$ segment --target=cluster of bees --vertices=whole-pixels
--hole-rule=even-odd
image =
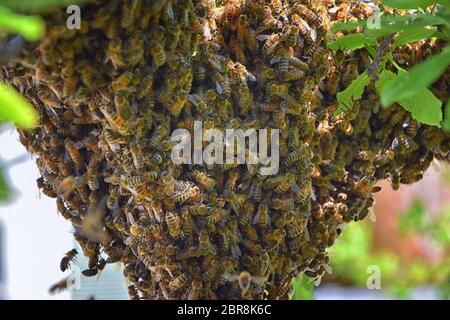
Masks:
[[[89,261],[89,268],[83,271],[83,276],[97,276],[109,263],[122,263],[131,299],[288,299],[292,293],[291,280],[303,273],[318,280],[330,269],[326,249],[333,244],[348,222],[360,220],[370,214],[377,180],[390,179],[394,188],[419,180],[434,158],[448,159],[450,140],[437,128],[421,125],[399,106],[382,110],[373,86],[346,113],[334,117],[337,94],[370,65],[365,51],[331,53],[326,47],[332,21],[350,21],[372,14],[365,2],[262,0],[197,1],[187,0],[96,0],[82,8],[81,30],[66,30],[64,12],[54,11],[48,18],[48,32],[45,39],[16,63],[2,69],[1,78],[14,86],[34,104],[40,114],[41,124],[35,131],[20,131],[21,142],[35,155],[41,175],[37,184],[44,195],[56,198],[59,213],[73,225],[75,238]],[[204,129],[270,128],[279,129],[280,170],[276,176],[263,176],[243,165],[176,165],[171,160],[171,132],[180,127],[193,131],[194,121],[203,121]],[[67,270],[78,252],[75,248],[68,252],[61,262],[61,271]],[[449,93],[448,71],[443,86]]]

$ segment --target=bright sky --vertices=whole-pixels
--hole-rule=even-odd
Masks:
[[[1,250],[3,264],[6,268],[6,299],[70,299],[70,294],[66,292],[53,296],[48,293],[48,288],[66,275],[59,270],[59,263],[64,253],[73,248],[72,236],[70,232],[71,227],[56,211],[55,201],[40,194],[35,181],[40,176],[31,155],[27,160],[11,167],[8,173],[11,179],[11,183],[16,191],[16,197],[12,203],[6,205],[0,205],[0,216],[1,232],[6,232],[1,237],[4,242],[2,249],[6,248],[6,257]],[[7,130],[0,134],[0,158],[4,164],[16,157],[26,154],[26,150],[18,141],[17,131]]]

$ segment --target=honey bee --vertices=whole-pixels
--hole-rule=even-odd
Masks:
[[[153,75],[149,73],[150,74],[145,75],[140,84],[139,91],[138,89],[137,95],[137,99],[141,99],[145,97],[149,97],[151,95],[153,88],[152,90],[153,84]]]
[[[229,81],[227,77],[218,73],[216,73],[214,79],[215,77],[216,90],[219,95],[223,95],[226,98],[230,97],[231,91],[231,89]]]
[[[153,58],[153,61],[156,67],[158,67],[158,68],[162,66],[166,63],[166,55],[164,47],[158,42],[152,42],[150,46],[151,50],[150,51]]]
[[[103,105],[99,108],[107,120],[111,125],[114,128],[122,135],[124,136],[128,136],[129,134],[129,129],[127,124],[125,120],[118,114],[109,107],[107,105]]]
[[[106,52],[107,52],[107,59],[110,60],[113,65],[114,69],[122,68],[126,65],[122,55],[122,44],[120,40],[114,39],[109,42]]]
[[[271,224],[271,221],[269,213],[269,208],[267,204],[265,203],[261,203],[258,208],[258,210],[252,221],[253,224],[258,224],[258,225],[260,229],[264,229],[268,228]]]
[[[64,199],[68,199],[76,189],[85,184],[85,176],[78,177],[70,176],[65,178],[58,184],[57,191],[57,195],[62,195]]]
[[[297,43],[297,39],[299,35],[299,27],[295,25],[291,25],[288,30],[285,34],[285,41],[288,47],[295,47]]]
[[[276,198],[272,200],[270,204],[273,209],[280,211],[290,211],[294,210],[294,199],[290,198],[280,199],[281,198]]]
[[[281,37],[279,34],[275,33],[276,34],[269,35],[261,34],[257,36],[257,40],[262,41],[264,41],[264,45],[262,47],[262,52],[265,57],[269,57],[275,50],[281,41]]]
[[[138,300],[140,299],[138,291],[134,285],[129,285],[128,288],[128,294],[130,298],[130,300]]]
[[[342,71],[340,86],[341,84],[342,88],[346,88],[350,85],[353,80],[357,78],[359,74],[358,71],[358,66],[356,62],[352,61],[348,63],[343,72]]]
[[[216,207],[211,207],[213,208],[209,208],[209,215],[207,219],[208,219],[208,224],[216,224],[220,221],[226,216],[226,212],[224,209]]]
[[[71,284],[73,283],[74,279],[71,278],[71,276],[68,276],[53,285],[49,288],[49,293],[51,294],[55,294],[64,290],[68,289]]]
[[[238,274],[228,275],[227,276],[229,282],[233,282],[237,281],[240,289],[243,296],[247,294],[247,293],[250,289],[252,284],[253,284],[261,286],[266,282],[268,278],[267,277],[253,276],[247,271],[242,271],[242,272]]]
[[[165,221],[167,225],[170,236],[175,239],[182,237],[182,234],[181,221],[179,216],[172,212],[168,211],[165,215]]]
[[[192,173],[192,174],[194,178],[200,185],[206,189],[206,190],[211,191],[215,188],[216,183],[214,179],[209,177],[203,172],[197,171],[197,170]]]
[[[173,292],[174,292],[186,286],[188,281],[189,281],[189,277],[187,274],[183,273],[177,277],[170,282],[169,283],[169,289]]]
[[[67,270],[70,266],[70,263],[73,262],[78,252],[76,249],[71,249],[73,250],[68,251],[62,259],[60,263],[60,270],[63,272]]]
[[[117,91],[126,90],[128,85],[130,84],[133,78],[133,73],[129,71],[127,71],[119,75],[116,79],[115,78],[111,84],[111,90],[113,91]]]
[[[215,255],[215,250],[214,246],[210,241],[209,236],[206,230],[202,230],[199,234],[199,244],[198,253],[203,256],[206,256],[210,254]]]
[[[197,300],[200,296],[202,292],[203,286],[203,285],[202,281],[198,280],[194,280],[192,283],[192,287],[189,292],[187,298],[189,300]]]
[[[37,179],[37,183],[38,187],[42,192],[45,195],[51,198],[56,198],[57,196],[57,194],[52,187],[47,185],[45,182],[43,177]]]
[[[80,168],[81,165],[83,160],[83,157],[79,149],[82,146],[78,146],[80,145],[74,143],[72,140],[68,139],[65,142],[65,148],[67,152],[77,168]]]
[[[93,191],[97,190],[100,186],[99,179],[98,181],[99,169],[101,161],[100,159],[93,156],[90,160],[87,167],[87,184],[91,191]]]

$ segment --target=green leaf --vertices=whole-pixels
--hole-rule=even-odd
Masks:
[[[30,129],[35,127],[38,123],[38,117],[37,113],[33,107],[15,90],[11,87],[5,84],[0,82],[0,121],[10,122],[14,122],[18,127],[25,129]]]
[[[45,32],[45,23],[40,17],[36,16],[25,16],[19,15],[13,12],[7,8],[0,6],[0,28],[10,32],[17,33],[21,35],[26,39],[30,41],[34,41],[39,39],[44,36]]]
[[[1,163],[0,164],[0,202],[4,202],[11,198],[11,191],[8,185],[6,177],[4,174],[3,169]]]
[[[442,0],[438,1],[434,0],[384,0],[383,5],[389,6],[394,8],[403,9],[410,9],[425,8],[436,3],[443,3],[443,4],[448,2],[448,0]]]
[[[365,88],[370,82],[370,76],[365,72],[359,76],[354,80],[352,82],[345,90],[340,92],[337,94],[338,106],[337,110],[335,111],[335,115],[340,113],[345,112],[353,105],[354,101],[360,99],[363,93]]]
[[[332,50],[354,50],[362,48],[368,46],[372,46],[377,45],[377,40],[369,38],[365,35],[360,33],[358,34],[352,34],[341,37],[335,40],[334,42],[327,44],[328,48]]]
[[[409,28],[400,33],[393,43],[393,48],[394,48],[405,45],[409,43],[414,42],[431,37],[437,29],[436,27],[432,28],[429,28],[420,27],[416,28]]]
[[[450,132],[450,99],[448,99],[445,109],[444,114],[444,118],[442,124],[442,129],[447,132]]]
[[[383,69],[379,74],[379,79],[375,82],[375,86],[378,92],[380,92],[383,87],[390,81],[396,78],[397,76],[395,73],[389,70],[385,69]]]
[[[292,298],[292,300],[313,300],[315,299],[313,291],[314,291],[314,281],[303,275],[303,276],[294,279],[292,283],[294,290],[294,294]]]
[[[442,104],[440,100],[436,98],[430,90],[426,88],[421,88],[414,92],[414,94],[408,97],[404,97],[396,100],[395,102],[399,103],[404,109],[410,112],[413,118],[422,123],[430,125],[439,126],[442,120]],[[379,75],[379,80],[374,84],[378,92],[382,92],[385,86],[398,77],[396,74],[388,70],[383,70]],[[403,73],[406,71],[399,71]]]
[[[398,102],[405,110],[409,111],[414,119],[424,124],[436,126],[440,126],[442,121],[443,116],[442,111],[442,102],[434,95],[432,91],[426,88],[422,88],[417,90],[414,94],[407,97],[399,98]]]
[[[70,5],[81,4],[88,1],[86,0],[22,0],[18,1],[4,0],[0,0],[0,5],[7,7],[17,12],[41,12],[46,11],[52,7],[57,6],[68,6]]]
[[[450,46],[447,46],[441,53],[415,66],[408,72],[402,73],[397,77],[386,84],[381,90],[381,100],[384,105],[388,106],[400,99],[417,95],[415,93],[427,87],[437,80],[446,69],[450,61]]]

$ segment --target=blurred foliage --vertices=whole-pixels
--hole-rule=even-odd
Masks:
[[[450,45],[448,45],[439,53],[418,64],[407,71],[398,66],[392,56],[392,50],[401,46],[424,39],[430,39],[434,43],[438,38],[448,42],[450,38],[450,0],[437,0],[433,1],[423,0],[383,0],[381,8],[385,5],[398,9],[407,9],[408,11],[397,10],[395,15],[379,15],[380,23],[379,28],[373,28],[374,17],[354,22],[338,23],[334,25],[333,31],[345,31],[360,30],[360,33],[344,35],[328,45],[331,50],[346,50],[367,49],[373,60],[376,60],[377,50],[386,36],[395,35],[394,40],[388,51],[384,53],[383,59],[379,65],[377,70],[380,80],[376,81],[376,87],[380,95],[383,107],[387,108],[395,103],[399,104],[412,114],[413,118],[425,124],[438,126],[442,126],[444,130],[450,131],[450,101],[445,107],[444,118],[442,110],[442,102],[428,89],[442,74],[450,64]],[[346,90],[338,94],[339,112],[345,112],[356,100],[360,99],[365,88],[370,82],[364,77],[359,76]],[[358,88],[358,94],[347,94],[352,85]],[[392,71],[387,69],[386,64],[388,60],[396,70]]]
[[[431,285],[440,289],[441,298],[446,299],[450,298],[450,233],[450,204],[445,206],[436,216],[430,217],[426,216],[426,207],[419,201],[414,201],[406,212],[400,216],[398,226],[400,234],[405,237],[416,235],[429,242],[430,247],[434,250],[442,251],[442,257],[437,261],[429,262],[419,258],[409,262],[403,261],[396,252],[388,251],[374,251],[372,247],[373,239],[373,230],[369,223],[350,224],[345,230],[335,245],[329,249],[333,271],[333,277],[329,276],[328,280],[335,281],[354,286],[366,288],[366,283],[369,275],[367,271],[368,266],[375,265],[381,269],[381,285],[384,292],[398,298],[407,298],[415,287]]]
[[[85,3],[88,0],[21,0],[17,1],[5,0],[0,0],[0,6],[7,7],[18,12],[35,13],[42,12],[47,10],[52,7],[57,6],[67,6]]]
[[[37,113],[30,103],[24,98],[15,90],[11,87],[3,83],[0,83],[0,122],[11,122],[15,123],[19,127],[25,129],[30,129],[34,127],[38,124],[38,117]]]
[[[28,16],[17,14],[9,9],[5,7],[0,6],[0,30],[22,35],[26,40],[33,41],[37,40],[42,37],[45,33],[45,24],[41,18],[37,16]]]
[[[313,292],[315,287],[314,282],[314,280],[307,277],[303,275],[303,276],[294,279],[292,284],[293,286],[294,293],[292,297],[292,300],[313,300],[315,299],[314,292]]]

